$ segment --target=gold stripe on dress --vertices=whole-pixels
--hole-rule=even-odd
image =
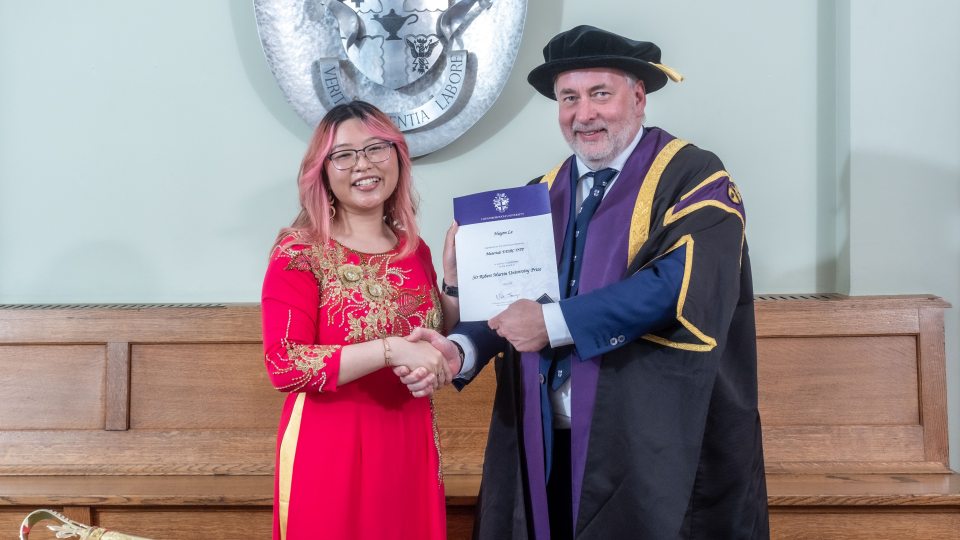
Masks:
[[[281,441],[279,455],[279,467],[277,471],[279,486],[279,494],[278,507],[280,536],[281,540],[286,540],[287,527],[292,481],[292,476],[298,441],[304,403],[306,394],[301,392],[297,396],[288,422]]]
[[[679,139],[674,139],[659,152],[649,169],[642,183],[636,202],[631,221],[627,258],[628,267],[649,236],[653,199],[660,179],[667,165],[681,148],[690,143]]]

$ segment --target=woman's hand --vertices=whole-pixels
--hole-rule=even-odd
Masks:
[[[428,343],[443,355],[447,370],[447,382],[452,381],[453,376],[459,373],[461,366],[461,359],[456,345],[451,341],[436,331],[424,328],[417,328],[405,339],[411,342]],[[435,375],[424,368],[411,369],[406,366],[398,366],[394,368],[394,372],[407,387],[415,397],[423,397],[431,395],[440,385]]]
[[[421,367],[412,370],[405,366],[398,366],[392,369],[403,384],[407,386],[413,397],[426,397],[433,394],[437,388],[436,377],[433,373],[428,372],[425,368]]]
[[[401,366],[409,369],[409,374],[420,374],[415,388],[408,385],[415,397],[421,397],[428,394],[417,395],[428,387],[431,391],[449,382],[452,378],[448,364],[444,356],[427,341],[411,341],[401,338],[388,338],[392,351],[391,365],[395,367],[394,372]],[[423,381],[429,379],[429,384]]]
[[[455,242],[455,235],[458,229],[458,224],[453,222],[446,234],[443,251],[442,262],[444,274],[443,279],[447,285],[454,286],[458,285]]]
[[[427,342],[441,353],[445,359],[451,376],[450,381],[460,372],[462,365],[462,361],[460,357],[459,348],[449,339],[435,330],[422,327],[418,327],[408,336],[405,339],[409,341],[422,341]]]

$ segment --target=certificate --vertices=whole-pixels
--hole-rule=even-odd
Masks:
[[[553,229],[548,190],[546,184],[535,184],[528,186],[483,192],[454,199],[454,216],[459,225],[456,240],[457,269],[461,320],[468,321],[489,320],[519,298],[547,302],[560,300]]]

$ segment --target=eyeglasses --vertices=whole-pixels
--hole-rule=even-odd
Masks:
[[[327,158],[331,161],[335,168],[339,170],[347,170],[353,168],[358,162],[359,154],[363,154],[366,159],[372,163],[378,163],[388,160],[391,154],[390,150],[394,143],[385,141],[371,144],[359,150],[353,149],[340,150],[329,154]]]

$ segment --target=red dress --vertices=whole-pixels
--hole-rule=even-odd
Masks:
[[[442,328],[441,308],[429,248],[421,241],[415,253],[397,261],[397,249],[381,254],[362,254],[331,240],[327,247],[299,244],[289,237],[274,251],[264,279],[262,301],[265,362],[271,382],[279,391],[288,392],[279,424],[274,494],[274,540],[328,539],[442,539],[446,536],[445,507],[438,434],[430,399],[414,398],[389,368],[383,368],[338,388],[337,383],[342,346],[410,333],[414,327]]]

